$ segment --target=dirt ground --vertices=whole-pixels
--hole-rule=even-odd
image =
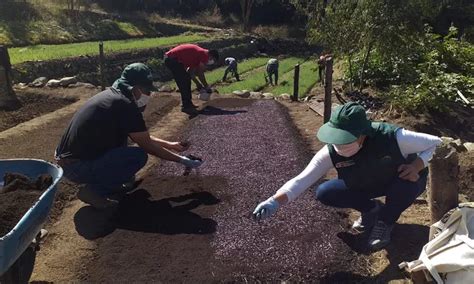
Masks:
[[[34,118],[42,115],[56,110],[74,102],[74,99],[60,98],[49,96],[40,95],[33,92],[17,92],[17,98],[22,102],[22,107],[16,110],[12,111],[0,111],[0,131],[3,131],[7,129]]]
[[[156,159],[151,159],[142,173],[146,178],[141,188],[129,196],[121,205],[121,213],[114,216],[99,214],[74,198],[75,186],[65,180],[61,183],[52,220],[47,227],[50,234],[38,255],[32,281],[62,282],[79,281],[95,282],[103,280],[114,281],[128,278],[127,271],[141,271],[140,275],[136,275],[135,282],[150,280],[149,275],[165,275],[160,280],[178,282],[209,279],[209,275],[218,279],[230,279],[241,282],[259,279],[242,273],[241,277],[224,275],[229,270],[215,271],[216,267],[227,267],[228,263],[210,262],[214,258],[212,245],[216,240],[216,214],[222,215],[218,208],[229,201],[231,196],[216,194],[233,181],[219,175],[210,175],[205,179],[196,175],[186,176],[152,175],[164,166]],[[336,237],[346,246],[355,252],[355,262],[347,265],[353,268],[339,273],[328,274],[321,281],[331,283],[341,283],[342,279],[352,279],[352,282],[364,283],[409,282],[396,266],[402,261],[416,259],[421,248],[428,238],[429,212],[428,206],[424,200],[420,200],[404,212],[393,232],[393,242],[385,250],[371,254],[363,250],[361,245],[365,237],[346,230],[349,221],[357,217],[351,211],[337,211],[331,216],[346,220]],[[38,124],[34,127],[15,132],[13,128],[0,134],[0,156],[8,158],[21,157],[32,157],[52,160],[52,151],[75,110],[59,112],[57,118],[47,118],[44,125]],[[160,95],[161,102],[151,100],[145,116],[152,133],[159,137],[168,138],[183,137],[181,132],[188,123],[188,118],[180,113],[177,107],[179,101],[176,95]],[[301,135],[306,146],[314,153],[322,146],[315,138],[316,131],[322,123],[322,119],[302,103],[283,102]],[[75,94],[66,95],[84,99],[94,94],[98,90],[77,90]],[[462,180],[472,178],[472,163],[470,172]],[[288,174],[275,167],[282,177]],[[293,280],[281,274],[279,279]],[[84,100],[79,100],[74,108],[78,107]],[[301,197],[311,201],[310,195]],[[173,269],[162,274],[167,267]],[[138,234],[140,239],[131,242]],[[218,135],[208,138],[218,139]],[[208,149],[203,145],[202,152]],[[299,171],[295,168],[293,174]],[[327,178],[333,177],[333,172]]]
[[[251,220],[249,214],[258,201],[272,193],[276,187],[297,172],[309,158],[304,145],[300,145],[291,125],[285,126],[289,121],[276,102],[259,102],[268,105],[256,106],[260,103],[242,99],[211,102],[201,116],[192,120],[182,136],[193,143],[190,153],[203,157],[206,164],[198,175],[182,176],[184,168],[173,163],[163,163],[150,169],[139,190],[132,193],[123,201],[119,213],[108,220],[89,207],[83,207],[73,216],[77,232],[85,238],[98,241],[93,260],[85,269],[88,273],[83,280],[94,282],[128,281],[149,282],[158,279],[165,282],[193,282],[263,280],[301,280],[316,279],[349,265],[352,254],[335,235],[343,220],[330,217],[333,210],[324,208],[309,197],[289,207],[273,222],[258,224]],[[274,138],[292,157],[286,159],[271,146]],[[249,157],[242,149],[253,150]],[[272,171],[277,163],[281,171]],[[266,127],[271,120],[275,128]],[[261,158],[270,156],[268,150],[274,155],[266,160]],[[287,225],[282,224],[289,218]]]

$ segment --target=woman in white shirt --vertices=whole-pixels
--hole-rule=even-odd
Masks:
[[[338,174],[338,178],[323,183],[315,189],[316,198],[324,204],[340,208],[353,208],[361,213],[360,218],[354,222],[353,228],[360,231],[371,230],[368,242],[369,249],[377,250],[387,245],[390,241],[390,235],[393,227],[402,212],[411,205],[418,196],[425,190],[428,171],[427,166],[437,145],[442,141],[439,137],[411,131],[386,123],[375,123],[367,119],[364,108],[358,104],[351,102],[337,108],[331,116],[330,120],[320,128],[317,134],[318,139],[327,144],[319,150],[305,169],[298,175],[283,185],[275,194],[257,206],[253,213],[257,220],[268,218],[276,212],[279,207],[295,199],[304,191],[326,174],[329,169],[336,168]],[[385,204],[375,199],[381,196],[386,196]]]

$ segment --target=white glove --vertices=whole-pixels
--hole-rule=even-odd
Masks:
[[[277,200],[272,196],[265,201],[262,202],[257,206],[253,212],[253,215],[256,220],[262,220],[267,218],[274,214],[278,209],[280,205],[279,204]]]
[[[200,166],[203,162],[203,161],[196,159],[191,159],[187,157],[183,156],[181,156],[181,158],[180,163],[184,165],[189,168],[196,168]]]

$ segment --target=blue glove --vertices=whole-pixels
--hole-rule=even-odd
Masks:
[[[180,162],[180,163],[184,165],[188,168],[196,168],[200,166],[203,162],[203,161],[196,159],[191,159],[187,157],[183,156],[182,155]]]
[[[265,201],[260,203],[255,209],[253,212],[254,217],[257,221],[265,219],[269,217],[275,213],[278,209],[280,205],[279,205],[278,201],[276,201],[274,197],[271,197]]]

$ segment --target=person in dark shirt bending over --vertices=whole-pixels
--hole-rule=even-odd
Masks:
[[[153,84],[151,70],[143,63],[133,63],[125,68],[120,78],[114,83],[112,87],[92,97],[75,113],[60,142],[55,151],[55,158],[64,171],[64,175],[71,181],[85,185],[78,193],[78,198],[98,209],[104,209],[116,206],[119,202],[109,197],[123,194],[132,189],[129,182],[134,180],[135,174],[147,163],[148,153],[162,159],[181,163],[190,168],[199,167],[202,162],[176,154],[186,149],[183,143],[167,141],[151,136],[146,127],[141,110],[145,107],[151,92],[155,90]],[[126,146],[129,136],[138,146]]]

